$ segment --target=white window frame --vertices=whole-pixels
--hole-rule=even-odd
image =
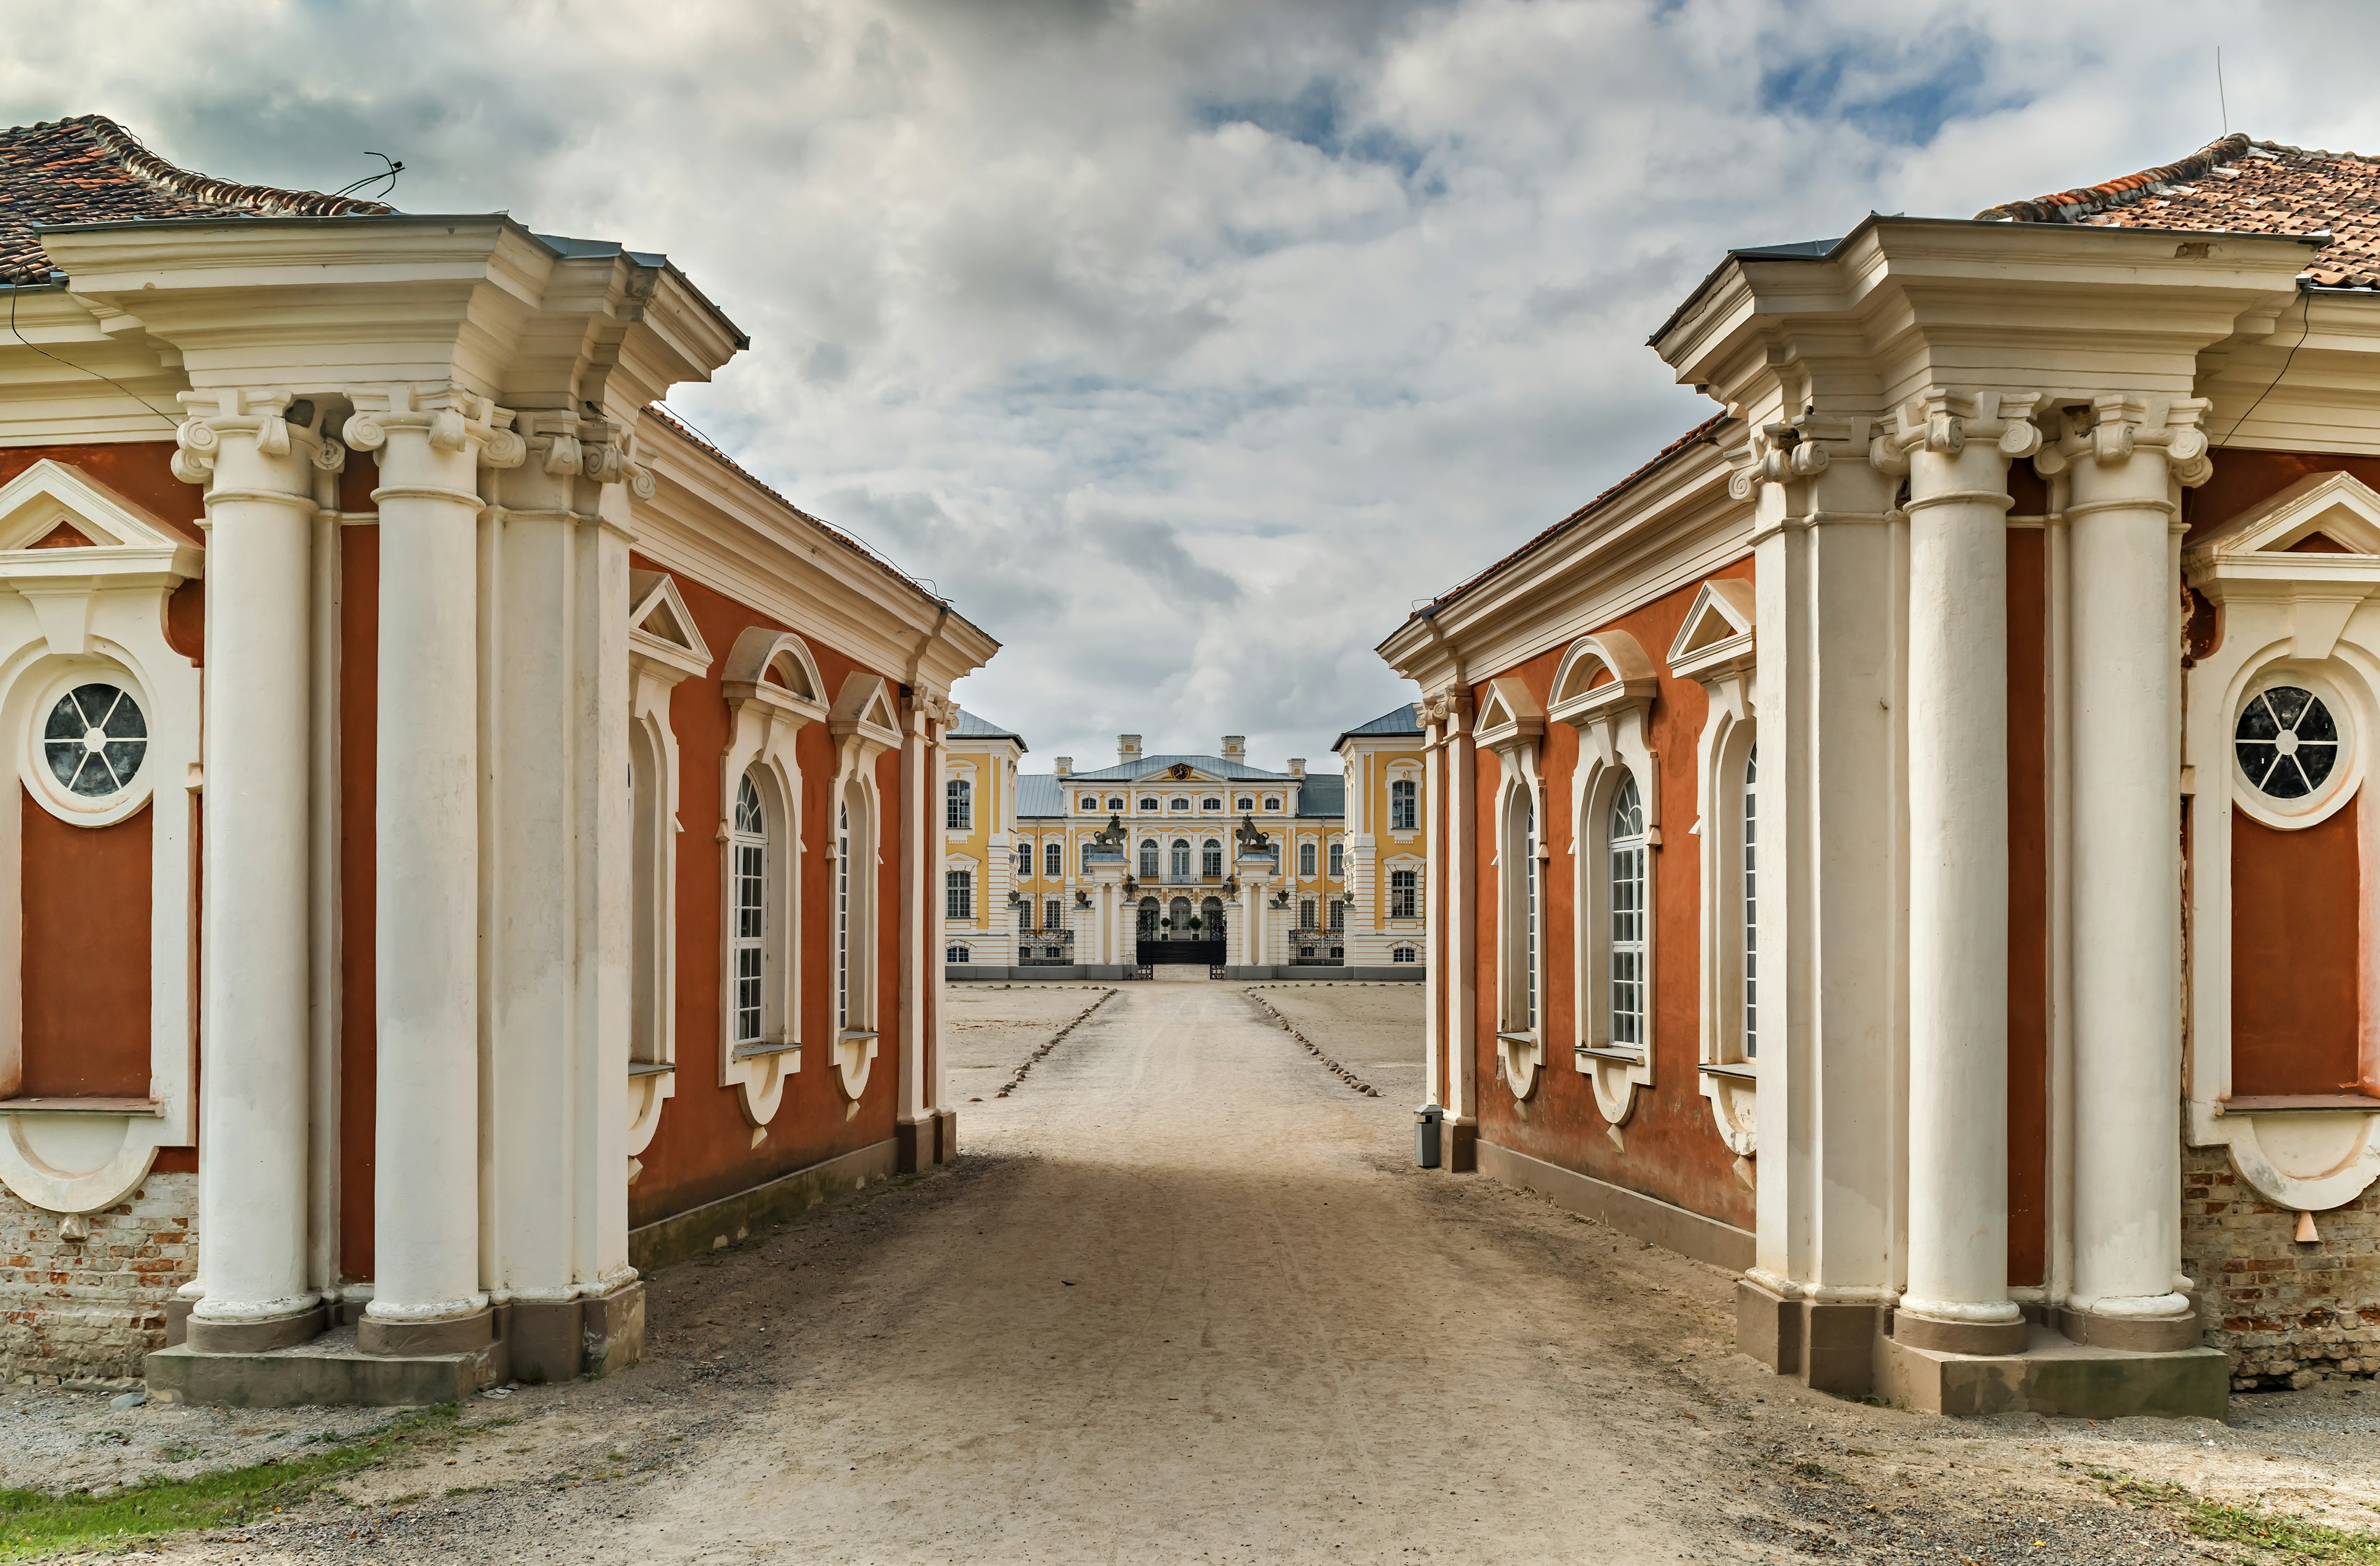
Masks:
[[[1625,1124],[1642,1090],[1653,1086],[1659,1040],[1661,779],[1658,759],[1648,744],[1649,714],[1660,690],[1657,668],[1632,634],[1613,629],[1573,642],[1556,671],[1550,714],[1578,730],[1580,744],[1570,805],[1572,995],[1592,1000],[1573,1006],[1573,1065],[1592,1082],[1599,1113],[1613,1126]],[[1621,778],[1633,779],[1644,811],[1645,872],[1643,978],[1645,1002],[1642,1040],[1621,1044],[1609,1036],[1609,804]]]
[[[1535,695],[1517,676],[1492,679],[1480,712],[1477,744],[1498,757],[1501,771],[1492,818],[1497,949],[1495,1002],[1499,1051],[1506,1086],[1516,1099],[1527,1100],[1541,1079],[1546,1052],[1545,1019],[1548,995],[1545,910],[1548,860],[1545,802],[1540,766],[1547,714]],[[1527,927],[1526,909],[1533,901],[1536,911],[1535,940]]]
[[[1064,844],[1062,838],[1052,838],[1044,844],[1044,880],[1062,880],[1065,869]]]
[[[889,684],[880,676],[856,670],[845,677],[828,719],[837,763],[830,801],[836,813],[829,819],[832,864],[829,867],[835,979],[831,995],[832,1054],[839,1086],[846,1099],[856,1103],[866,1090],[879,1050],[881,1024],[882,966],[878,910],[885,878],[883,849],[885,810],[877,775],[879,758],[901,746],[899,708]],[[850,829],[844,831],[843,812],[848,810]]]
[[[950,832],[971,833],[973,830],[973,782],[971,777],[953,776],[945,779],[945,830]]]
[[[1718,1131],[1731,1151],[1747,1159],[1756,1153],[1757,1067],[1744,1055],[1743,1045],[1745,936],[1742,892],[1745,838],[1744,763],[1756,746],[1755,594],[1751,581],[1725,577],[1703,583],[1668,653],[1671,674],[1698,681],[1706,693],[1706,718],[1695,748],[1698,861],[1698,1081]],[[1776,842],[1773,831],[1756,835]]]
[[[1217,839],[1206,839],[1200,845],[1200,873],[1202,877],[1220,877],[1224,872],[1224,853],[1221,842]]]
[[[946,869],[944,879],[944,905],[943,916],[946,922],[975,923],[977,919],[973,868],[971,864],[965,868]]]
[[[1389,872],[1389,904],[1386,917],[1391,920],[1419,920],[1422,917],[1422,893],[1425,868],[1421,863],[1392,863]],[[1400,909],[1397,879],[1408,876],[1411,880],[1410,890],[1412,893],[1409,905]]]
[[[666,573],[632,570],[629,578],[629,751],[631,791],[629,1119],[626,1151],[632,1162],[651,1144],[666,1102],[675,1095],[677,1057],[675,1020],[677,849],[680,833],[680,760],[670,712],[673,689],[686,678],[707,674],[714,660],[673,578]]]
[[[971,949],[965,944],[953,944],[945,947],[945,963],[967,966],[971,962]]]
[[[1342,839],[1333,838],[1328,843],[1326,855],[1327,873],[1329,879],[1342,880],[1346,880],[1346,844]]]
[[[1389,814],[1388,830],[1392,832],[1414,833],[1419,831],[1421,785],[1418,769],[1407,771],[1402,765],[1389,779]]]
[[[1029,840],[1017,843],[1015,851],[1016,877],[1020,880],[1032,880],[1035,873],[1035,863],[1033,844]]]

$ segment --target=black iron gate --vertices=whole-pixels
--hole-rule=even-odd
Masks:
[[[1141,938],[1136,942],[1136,960],[1143,966],[1160,965],[1198,965],[1211,967],[1224,964],[1226,942],[1222,940],[1203,941]]]

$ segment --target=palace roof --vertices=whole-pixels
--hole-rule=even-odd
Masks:
[[[1016,780],[1017,795],[1017,814],[1020,819],[1031,819],[1062,817],[1066,815],[1064,781],[1050,774],[1019,774]]]
[[[1404,703],[1372,720],[1343,732],[1332,747],[1335,753],[1351,739],[1381,736],[1421,736],[1423,730],[1413,703]]]
[[[1335,819],[1345,815],[1345,790],[1343,774],[1309,774],[1300,790],[1295,815],[1301,819]]]
[[[2187,158],[2096,184],[1988,208],[1975,215],[1980,220],[2272,235],[2331,236],[2331,243],[2312,260],[2301,275],[2319,285],[2380,289],[2380,158],[2255,141],[2241,132],[2216,140]]]
[[[991,722],[962,707],[956,722],[948,733],[950,738],[1004,738],[1015,741],[1020,750],[1030,749],[1020,734]]]
[[[1269,771],[1209,755],[1169,754],[1145,756],[1134,761],[1096,770],[1075,771],[1069,781],[1129,782],[1146,781],[1154,783],[1172,781],[1160,775],[1176,765],[1186,764],[1208,778],[1224,781],[1291,783],[1296,781],[1292,773]]]
[[[179,218],[389,215],[395,210],[379,201],[233,182],[180,168],[152,154],[124,128],[103,115],[87,115],[30,126],[0,128],[0,284],[45,281],[55,273],[34,232],[37,225]]]

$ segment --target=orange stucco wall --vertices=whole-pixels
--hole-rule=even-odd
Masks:
[[[1697,818],[1694,753],[1708,703],[1701,685],[1664,674],[1649,721],[1648,743],[1659,759],[1663,845],[1651,851],[1655,987],[1651,1006],[1656,1084],[1639,1093],[1625,1129],[1625,1153],[1610,1141],[1588,1080],[1572,1063],[1576,1029],[1572,781],[1578,759],[1579,734],[1566,723],[1549,722],[1542,751],[1548,864],[1542,921],[1548,971],[1541,1017],[1548,1048],[1537,1087],[1523,1111],[1498,1077],[1496,807],[1502,763],[1485,749],[1476,753],[1477,1031],[1481,1138],[1748,1229],[1754,1223],[1754,1196],[1733,1171],[1734,1156],[1720,1138],[1699,1080],[1699,838],[1689,832]],[[1700,585],[1688,585],[1598,629],[1630,632],[1658,662],[1671,645]],[[1496,675],[1517,677],[1545,704],[1564,649],[1557,648]],[[1745,559],[1711,575],[1750,579],[1752,563]],[[1487,698],[1485,681],[1474,687],[1475,711]]]
[[[904,821],[897,748],[880,756],[875,770],[883,821],[877,884],[879,1050],[857,1114],[850,1119],[825,1048],[832,1001],[828,870],[829,796],[836,762],[825,723],[808,724],[795,738],[795,759],[802,776],[801,951],[802,1064],[788,1082],[767,1140],[755,1149],[735,1090],[716,1086],[722,1019],[723,866],[717,833],[729,718],[716,661],[710,674],[684,680],[673,691],[671,712],[680,759],[676,876],[676,1085],[630,1192],[630,1223],[638,1226],[893,1135],[898,1076],[900,848]],[[792,629],[678,573],[674,579],[701,634],[720,662],[747,626]],[[805,637],[831,699],[857,663],[820,642]],[[663,569],[657,563],[637,557],[638,569]]]
[[[341,1075],[339,1101],[341,1270],[349,1279],[374,1278],[374,1165],[376,1099],[375,945],[376,931],[374,823],[376,809],[379,527],[351,526],[342,528],[342,606],[338,748],[342,792],[339,850],[341,928]],[[342,481],[342,508],[369,511],[377,469],[365,453],[351,453]]]
[[[51,814],[20,784],[22,928],[23,1095],[146,1098],[151,1086],[151,950],[152,811],[180,795],[172,789],[122,821],[96,830],[70,824]]]
[[[2007,534],[2008,655],[2007,660],[2010,874],[2008,1011],[2008,1264],[2010,1283],[2022,1286],[2046,1282],[2047,1241],[2048,1027],[2049,1023],[2046,538],[2040,528],[2010,528]]]
[[[2360,1078],[2360,862],[2357,798],[2314,827],[2293,831],[2268,829],[2234,807],[2231,845],[2231,1030],[2232,1091],[2236,1095],[2356,1092]]]

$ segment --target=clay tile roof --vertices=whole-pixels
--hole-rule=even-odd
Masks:
[[[1680,455],[1699,443],[1715,443],[1718,430],[1730,421],[1730,416],[1721,413],[1699,424],[1661,449],[1646,462],[1603,491],[1563,519],[1548,528],[1495,562],[1435,598],[1416,613],[1425,616],[1434,614],[1443,606],[1581,524],[1642,481],[1653,475]]]
[[[150,219],[204,217],[387,215],[395,210],[383,203],[347,197],[239,184],[179,168],[153,155],[124,128],[102,115],[88,115],[0,130],[0,283],[45,280],[54,271],[34,233],[35,225]]]
[[[1990,208],[1975,215],[1984,220],[2297,236],[2331,235],[2331,243],[2313,258],[2301,276],[2323,286],[2380,288],[2380,158],[2255,141],[2243,133],[2224,138],[2180,161],[2094,185]]]

